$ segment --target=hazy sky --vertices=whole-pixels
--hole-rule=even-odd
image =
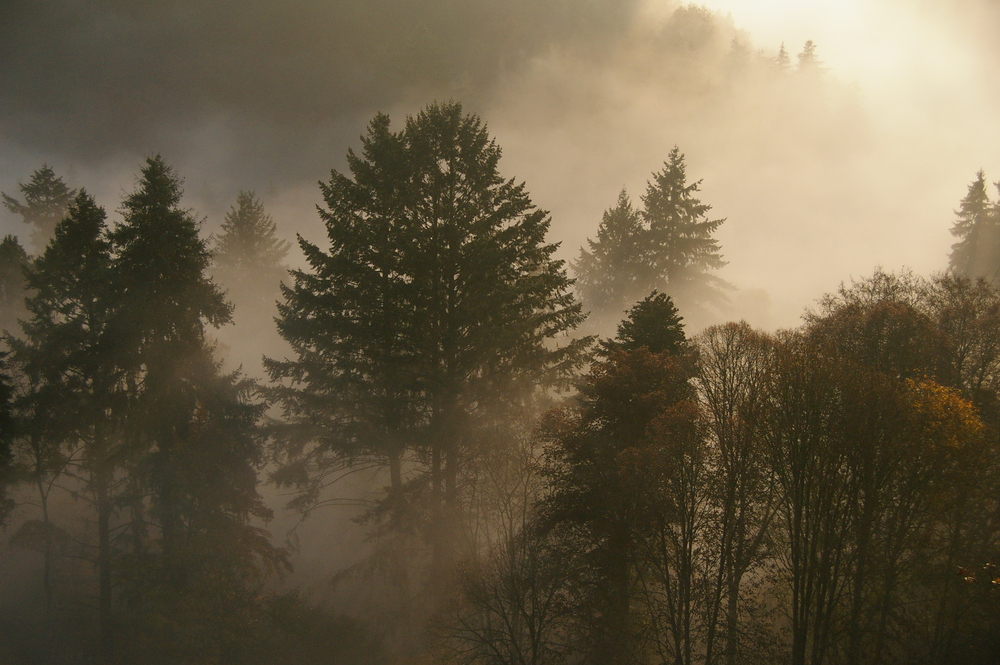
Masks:
[[[0,189],[9,193],[44,161],[113,211],[143,158],[158,151],[187,179],[187,205],[207,216],[206,229],[216,228],[239,188],[256,188],[284,234],[320,238],[317,179],[328,177],[377,109],[399,118],[435,99],[456,98],[484,117],[504,150],[503,172],[525,180],[536,204],[553,212],[553,233],[567,258],[574,255],[624,185],[636,200],[675,143],[687,154],[690,176],[703,179],[703,197],[726,222],[718,233],[729,264],[721,274],[738,287],[731,313],[767,327],[794,325],[803,307],[844,279],[867,274],[877,265],[929,272],[946,266],[953,210],[979,167],[1000,180],[1000,80],[995,76],[1000,3],[979,0],[708,0],[715,17],[662,0],[515,1],[377,0],[368,3],[264,0],[155,3],[6,0],[0,7]],[[815,41],[826,72],[819,81],[775,81],[760,64],[784,42],[793,60],[807,38]],[[18,221],[0,210],[0,233],[24,233]],[[748,71],[733,58],[734,37],[755,63]]]

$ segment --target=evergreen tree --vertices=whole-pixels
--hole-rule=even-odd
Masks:
[[[24,302],[25,293],[24,276],[24,271],[30,265],[30,260],[25,250],[13,235],[7,235],[0,242],[0,334],[5,332],[12,333],[17,331],[19,327],[18,321],[25,315]]]
[[[990,281],[995,280],[1000,269],[1000,217],[995,206],[990,200],[987,192],[985,174],[981,169],[971,184],[956,213],[957,218],[951,230],[952,235],[959,239],[953,246],[949,261],[949,267],[961,275],[974,278],[983,277]]]
[[[802,50],[797,56],[799,72],[812,72],[819,71],[820,66],[820,62],[816,54],[816,44],[811,40],[807,40],[804,45]]]
[[[69,188],[60,177],[56,176],[52,168],[44,165],[33,173],[28,184],[19,184],[19,189],[24,199],[23,203],[17,199],[5,193],[0,193],[4,207],[12,212],[21,216],[24,222],[33,226],[31,238],[37,252],[40,253],[53,236],[56,224],[61,220],[76,195],[76,191]]]
[[[701,181],[688,183],[683,155],[676,146],[671,151],[662,171],[654,174],[642,198],[644,205],[643,217],[648,227],[655,281],[652,286],[669,294],[677,301],[687,306],[722,305],[727,301],[723,290],[731,288],[723,279],[708,273],[726,265],[719,252],[719,245],[713,234],[726,219],[711,220],[706,215],[712,208],[696,197]]]
[[[588,240],[589,251],[581,248],[579,258],[573,266],[577,279],[577,288],[584,303],[600,316],[605,313],[613,314],[616,318],[645,292],[651,280],[650,259],[641,213],[634,208],[624,188],[619,195],[617,204],[605,212],[598,228],[596,240]]]
[[[660,494],[669,484],[663,473],[680,478],[678,458],[694,459],[682,449],[693,444],[694,392],[690,382],[694,368],[691,355],[676,353],[687,347],[679,317],[667,297],[655,294],[634,307],[619,328],[619,336],[605,345],[607,360],[596,364],[580,384],[579,405],[549,413],[542,429],[551,491],[540,505],[542,529],[565,547],[570,579],[577,580],[580,605],[574,609],[585,631],[584,640],[592,663],[645,663],[658,631],[645,630],[641,608],[643,559],[641,555],[661,518],[668,519],[665,513],[684,512],[673,497]],[[684,662],[678,654],[677,660],[664,658],[664,662]],[[675,562],[663,562],[668,569]]]
[[[112,538],[111,533],[115,496],[115,472],[121,461],[122,388],[114,360],[113,342],[106,332],[112,313],[110,282],[111,246],[107,236],[106,213],[83,189],[75,198],[65,219],[56,226],[52,241],[27,273],[27,283],[32,294],[26,302],[30,316],[23,325],[24,337],[11,341],[15,357],[32,386],[22,401],[27,439],[31,444],[29,476],[37,478],[41,504],[47,508],[48,492],[40,479],[49,477],[48,489],[65,469],[74,450],[80,453],[85,492],[97,513],[97,564],[100,643],[107,654],[112,637]],[[46,572],[51,565],[51,527],[46,528]],[[48,525],[48,510],[43,511]]]
[[[673,300],[695,310],[707,306],[722,307],[727,301],[724,291],[732,286],[709,272],[724,266],[714,234],[725,219],[711,220],[706,215],[712,208],[695,197],[701,182],[688,183],[683,155],[675,145],[661,172],[654,173],[642,199],[644,205],[641,211],[634,210],[623,189],[615,207],[606,211],[598,230],[597,240],[587,240],[591,251],[583,250],[574,266],[584,304],[591,309],[599,327],[611,317],[617,319],[626,308],[644,294],[656,290],[670,294]]]
[[[222,227],[222,233],[217,240],[214,253],[214,261],[217,267],[217,275],[221,283],[229,287],[238,300],[257,294],[258,299],[273,300],[273,294],[277,292],[278,284],[287,271],[283,264],[289,249],[289,243],[276,237],[276,225],[253,192],[241,191],[235,204],[226,215]]]
[[[606,357],[617,351],[634,351],[644,347],[653,353],[663,353],[680,354],[685,350],[686,340],[682,318],[668,295],[654,292],[632,307],[627,316],[618,326],[616,338],[602,343],[602,351]]]
[[[205,338],[205,324],[220,325],[228,321],[232,310],[206,272],[211,258],[192,213],[179,207],[182,190],[174,171],[158,156],[148,159],[134,192],[124,199],[121,209],[123,222],[109,234],[116,253],[111,268],[116,311],[109,330],[117,346],[117,361],[133,390],[130,396],[126,468],[130,475],[131,547],[124,572],[133,637],[144,636],[183,661],[200,649],[215,648],[234,638],[235,623],[247,619],[247,605],[258,591],[261,573],[281,563],[281,553],[272,548],[263,532],[250,523],[271,516],[256,489],[256,473],[262,462],[262,435],[257,423],[265,406],[253,400],[253,384],[236,374],[222,375]],[[151,534],[146,525],[151,521],[157,527]]]
[[[299,239],[310,269],[293,272],[294,285],[283,289],[285,301],[279,308],[279,330],[295,351],[295,360],[266,362],[273,380],[287,382],[277,391],[289,419],[300,426],[290,452],[299,453],[308,445],[326,467],[363,460],[390,467],[389,504],[398,510],[405,481],[400,468],[405,450],[421,453],[419,472],[429,475],[430,537],[439,566],[448,555],[448,530],[458,509],[459,483],[469,423],[492,404],[526,398],[540,382],[552,381],[575,364],[582,343],[553,348],[551,338],[574,327],[581,319],[580,308],[568,291],[570,283],[561,262],[551,258],[557,246],[545,242],[549,215],[533,206],[524,187],[498,175],[499,149],[478,117],[464,114],[458,103],[432,105],[407,121],[401,132],[390,131],[388,116],[379,115],[370,123],[361,154],[347,153],[351,178],[335,171],[322,189],[327,208],[321,210],[330,246],[329,251]]]
[[[790,58],[783,42],[782,42],[775,60],[775,62],[781,72],[786,72],[790,65]]]

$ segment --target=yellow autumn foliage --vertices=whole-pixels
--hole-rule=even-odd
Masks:
[[[916,434],[933,447],[956,450],[977,439],[983,431],[984,426],[978,415],[976,407],[968,400],[964,398],[958,390],[944,386],[930,379],[924,378],[919,380],[907,379],[906,381],[910,404],[913,410]]]

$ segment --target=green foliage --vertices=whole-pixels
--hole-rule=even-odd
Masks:
[[[21,216],[24,223],[33,225],[31,236],[37,252],[41,252],[53,236],[56,226],[68,209],[77,192],[67,187],[63,180],[56,176],[52,168],[44,164],[40,169],[36,170],[27,184],[19,184],[19,189],[23,198],[23,202],[5,193],[0,193],[4,207],[13,213]]]
[[[560,382],[579,363],[584,341],[556,347],[549,341],[580,323],[580,306],[574,301],[562,262],[552,258],[557,246],[544,242],[550,217],[532,204],[524,186],[499,176],[500,149],[477,116],[464,114],[460,104],[432,104],[393,133],[386,115],[375,116],[362,140],[362,154],[348,153],[349,176],[334,171],[321,187],[326,205],[319,211],[327,229],[329,250],[299,239],[310,269],[293,272],[294,285],[283,289],[285,301],[279,308],[278,330],[294,349],[295,360],[266,362],[273,380],[287,382],[275,390],[296,430],[286,432],[292,454],[308,450],[323,458],[320,468],[365,461],[391,467],[391,498],[398,499],[404,487],[398,464],[405,450],[415,450],[434,458],[418,472],[429,473],[439,507],[445,492],[457,502],[457,480],[463,452],[462,434],[470,418],[494,404],[528,399],[539,386]]]

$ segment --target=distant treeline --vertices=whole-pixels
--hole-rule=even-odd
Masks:
[[[11,544],[0,560],[4,576],[24,581],[0,587],[0,661],[15,663],[667,663],[994,663],[1000,650],[1000,306],[1000,207],[989,200],[981,173],[960,205],[950,271],[928,278],[879,271],[822,299],[799,329],[772,334],[729,322],[688,337],[680,312],[725,312],[731,286],[714,273],[725,264],[714,233],[725,220],[711,218],[675,147],[635,208],[624,190],[574,264],[575,283],[547,237],[550,215],[533,204],[524,184],[499,175],[500,149],[480,119],[451,103],[431,105],[394,130],[386,115],[376,115],[344,172],[321,184],[324,244],[298,239],[305,267],[287,270],[288,245],[253,192],[241,192],[215,239],[205,240],[195,214],[182,206],[181,178],[158,156],[147,159],[113,226],[99,203],[43,166],[2,203],[30,225],[36,257],[10,235],[0,243],[0,501]],[[347,571],[328,571],[336,585],[358,587],[364,600],[348,607],[281,584],[294,553],[272,543],[264,481],[292,495],[289,508],[321,520],[323,506],[355,502],[369,536],[365,559]],[[224,370],[210,331],[231,322],[234,310],[254,313],[245,330],[272,329],[288,346],[288,356],[263,359],[268,382]],[[815,62],[811,42],[799,58],[801,68]]]

